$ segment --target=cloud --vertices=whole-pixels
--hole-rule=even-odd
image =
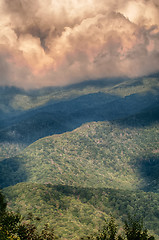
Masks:
[[[0,69],[1,73],[0,80],[0,85],[15,85],[26,88],[53,85],[64,85],[90,79],[94,79],[112,77],[135,77],[145,75],[159,71],[159,7],[158,0],[121,0],[117,1],[113,0],[83,0],[79,1],[75,0],[65,0],[61,1],[53,0],[11,0],[0,0]]]

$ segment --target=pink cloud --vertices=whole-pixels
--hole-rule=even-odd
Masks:
[[[98,0],[83,0],[79,1],[69,0],[60,1],[54,0],[31,0],[27,1],[21,0],[0,0],[0,69],[1,73],[0,80],[0,85],[15,85],[26,88],[33,87],[39,87],[51,85],[65,85],[71,83],[92,79],[123,76],[135,77],[144,75],[159,71],[159,7],[157,1],[153,0],[141,0],[137,1],[133,0],[125,1],[121,0],[117,1],[110,1]]]

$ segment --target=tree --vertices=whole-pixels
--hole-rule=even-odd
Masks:
[[[127,236],[127,240],[154,240],[154,237],[152,236],[149,237],[148,235],[148,231],[147,229],[143,227],[143,221],[141,219],[137,219],[134,217],[129,216],[127,220],[126,219],[124,227],[126,238]]]
[[[103,228],[97,235],[93,234],[91,236],[87,236],[80,239],[86,240],[90,240],[88,239],[93,240],[123,240],[123,238],[119,235],[117,235],[117,224],[116,226],[115,221],[112,217],[110,220],[111,221],[105,221],[105,224]]]
[[[97,235],[97,240],[115,240],[116,238],[117,231],[117,227],[115,223],[115,221],[112,217],[111,219],[107,224],[107,221],[102,231],[99,235],[98,237]]]
[[[54,233],[54,229],[47,224],[46,223],[41,233],[42,240],[43,239],[48,240],[52,240],[56,239],[56,237]]]
[[[105,225],[101,231],[96,235],[88,236],[81,239],[89,240],[87,239],[94,240],[92,239],[97,240],[154,240],[156,239],[152,236],[150,236],[148,235],[148,231],[147,229],[143,227],[143,221],[139,220],[141,219],[136,219],[135,217],[131,217],[129,216],[127,220],[125,222],[123,229],[123,236],[116,234],[118,233],[117,226],[115,223],[114,219],[112,217],[110,221],[105,223]]]
[[[0,240],[48,240],[54,240],[55,238],[54,230],[46,224],[43,228],[40,234],[38,231],[35,225],[31,223],[27,223],[23,222],[21,215],[16,213],[11,212],[6,210],[7,203],[6,203],[4,195],[0,192]]]
[[[0,192],[0,213],[1,215],[4,211],[5,212],[7,204],[5,200],[5,199],[4,195]]]
[[[9,240],[15,239],[20,240],[20,239],[17,235],[17,224],[18,224],[20,220],[20,216],[18,214],[14,214],[11,212],[7,212],[6,209],[7,203],[6,203],[4,195],[0,192],[0,239],[3,240]]]

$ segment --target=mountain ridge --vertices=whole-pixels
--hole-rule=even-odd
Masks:
[[[84,83],[61,88],[51,88],[28,91],[13,88],[1,89],[3,93],[0,97],[0,178],[0,186],[7,197],[9,210],[19,210],[26,219],[28,214],[34,213],[36,218],[41,216],[42,221],[50,221],[57,231],[60,238],[75,239],[91,231],[97,231],[105,218],[110,218],[111,212],[120,224],[127,212],[133,213],[138,210],[142,217],[149,217],[146,221],[147,226],[158,239],[159,233],[157,227],[159,222],[158,203],[159,193],[158,189],[159,153],[159,77],[146,77],[107,85],[105,81]],[[55,219],[50,218],[52,213]],[[40,222],[35,223],[40,227]]]

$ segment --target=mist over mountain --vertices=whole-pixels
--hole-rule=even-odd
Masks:
[[[99,0],[65,0],[61,1],[55,0],[0,0],[0,187],[5,194],[8,203],[7,207],[11,211],[19,211],[26,223],[34,223],[38,230],[47,222],[55,229],[57,236],[61,239],[79,239],[89,234],[97,233],[105,219],[114,216],[121,231],[126,214],[136,214],[144,219],[147,229],[159,240],[159,213],[158,209],[159,197],[159,81],[159,9],[158,0]]]
[[[71,131],[76,128],[87,122],[113,120],[127,117],[131,115],[139,113],[144,110],[157,104],[159,100],[158,95],[158,79],[152,79],[144,80],[141,79],[130,82],[122,83],[115,86],[107,85],[105,81],[101,81],[100,84],[92,82],[87,84],[72,85],[71,87],[61,88],[42,89],[38,91],[27,91],[15,88],[1,88],[2,95],[1,104],[1,112],[2,112],[0,121],[1,125],[1,132],[0,141],[3,142],[7,141],[12,142],[20,142],[27,145],[42,137],[49,135],[62,133],[67,131]],[[129,92],[136,88],[139,91],[134,93]],[[147,85],[146,81],[150,82]]]

